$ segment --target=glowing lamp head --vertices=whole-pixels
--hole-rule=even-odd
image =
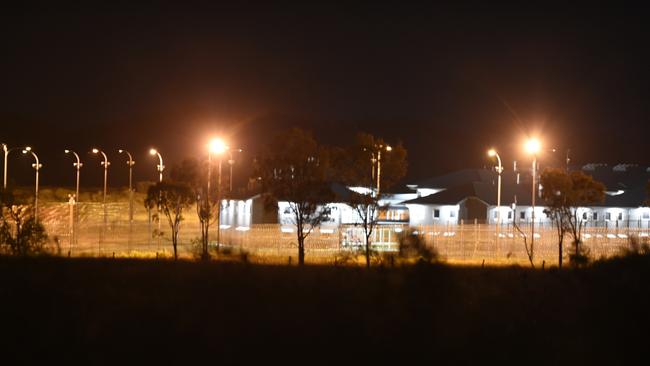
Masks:
[[[118,153],[122,153],[125,151],[123,149],[119,149],[118,152]]]
[[[31,147],[27,146],[26,148],[25,146],[24,152],[29,152],[33,149]]]
[[[386,151],[390,151],[388,152],[392,151],[392,147],[389,145],[386,146]]]
[[[96,154],[100,152],[99,151],[97,148],[93,148],[92,151],[92,153]]]
[[[67,154],[70,153],[70,150],[66,149],[63,151]]]
[[[150,152],[149,150],[150,155],[156,155],[158,153],[156,149],[152,148],[151,150],[150,148]]]
[[[488,149],[487,155],[491,157],[495,157],[497,153],[495,149],[490,149],[489,151]]]
[[[525,149],[527,153],[532,154],[536,154],[540,151],[541,145],[538,139],[534,138],[530,138],[525,144]]]
[[[224,141],[222,139],[216,138],[217,139],[212,139],[209,144],[209,150],[211,153],[215,153],[220,154],[226,151],[228,148]]]

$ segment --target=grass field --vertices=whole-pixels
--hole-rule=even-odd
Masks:
[[[0,258],[0,295],[2,364],[33,363],[45,359],[57,364],[68,360],[81,364],[137,363],[186,364],[205,359],[208,364],[332,364],[409,363],[428,364],[440,362],[459,364],[495,363],[544,364],[636,363],[647,357],[650,298],[650,257],[638,256],[597,264],[587,269],[538,271],[516,267],[486,268],[419,265],[395,269],[319,266],[270,266],[216,262],[205,263],[114,259]]]

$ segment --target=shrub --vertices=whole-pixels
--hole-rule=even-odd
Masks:
[[[569,256],[569,261],[571,265],[575,267],[579,267],[587,265],[591,260],[590,254],[590,250],[582,243],[576,243],[576,241],[572,241],[572,250]]]
[[[398,240],[399,244],[399,256],[402,258],[415,259],[420,262],[430,263],[438,259],[438,254],[435,249],[427,246],[423,235],[420,234],[415,230],[411,228],[403,231],[399,236]]]
[[[631,235],[628,240],[627,247],[622,249],[620,254],[623,256],[646,255],[650,254],[650,243],[648,243],[648,239],[646,237],[642,242],[637,235]]]

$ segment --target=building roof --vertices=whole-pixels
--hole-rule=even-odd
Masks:
[[[463,184],[449,188],[437,193],[412,200],[406,201],[405,204],[421,204],[444,205],[455,205],[466,199],[471,197],[479,199],[489,205],[497,206],[497,184],[490,182],[471,182],[473,183]],[[509,206],[515,202],[519,205],[531,205],[531,188],[530,184],[510,184],[502,180],[501,201],[501,206]]]
[[[473,197],[481,200],[492,206],[497,205],[497,176],[496,172],[484,169],[467,169],[429,179],[419,183],[417,187],[438,188],[443,188],[441,192],[403,202],[407,204],[456,205],[467,198]],[[647,198],[646,186],[650,176],[648,169],[631,165],[619,165],[614,169],[603,164],[591,164],[589,169],[584,169],[585,173],[593,176],[595,180],[603,182],[610,193],[606,195],[604,202],[592,206],[617,207],[642,207]],[[501,206],[511,206],[514,202],[518,205],[530,206],[532,202],[530,177],[528,173],[520,171],[519,182],[517,184],[517,172],[505,171],[502,174]],[[544,202],[538,197],[536,203],[541,206]],[[612,195],[613,191],[619,194]]]
[[[443,175],[422,180],[415,183],[418,188],[428,188],[441,189],[448,188],[460,185],[469,184],[475,182],[484,182],[489,181],[496,177],[496,173],[492,171],[484,169],[464,169]]]
[[[590,175],[596,180],[602,182],[606,187],[608,191],[629,190],[644,190],[650,178],[650,172],[647,168],[631,164],[621,164],[611,167],[604,164],[588,164],[582,167],[583,172]]]

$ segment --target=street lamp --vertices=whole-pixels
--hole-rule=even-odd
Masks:
[[[381,153],[384,148],[386,152],[388,152],[392,151],[392,147],[390,145],[376,144],[375,147],[377,150],[377,160],[376,158],[377,166],[377,172],[376,183],[377,187],[376,196],[379,200],[380,194],[380,189],[381,167]]]
[[[77,231],[76,233],[75,227],[78,217],[77,210],[74,206],[79,202],[79,194],[80,174],[80,170],[83,165],[80,160],[79,155],[75,152],[66,148],[64,151],[67,154],[73,154],[76,160],[73,165],[76,169],[76,186],[74,200],[70,200],[71,204],[70,208],[71,212],[71,216],[70,223],[71,228],[70,232],[71,236],[70,245],[72,246],[72,242],[76,243]]]
[[[35,221],[38,221],[38,203],[39,181],[39,171],[42,166],[39,161],[38,156],[32,151],[31,147],[27,146],[22,152],[24,154],[31,153],[35,160],[35,163],[32,164],[32,166],[35,170],[35,190],[34,217]]]
[[[163,172],[165,167],[163,161],[161,154],[155,148],[151,148],[149,152],[151,156],[157,155],[159,160],[159,164],[157,165],[157,169],[159,173],[159,182],[161,183],[163,179]],[[157,233],[158,241],[158,246],[160,250],[161,230],[161,220],[162,222],[161,202],[160,204],[161,197],[159,192],[158,215],[158,235]]]
[[[535,234],[534,230],[535,222],[535,211],[536,181],[536,177],[537,155],[541,148],[541,144],[539,140],[535,138],[531,138],[526,141],[525,146],[524,146],[527,153],[533,155],[532,170],[532,189],[531,204],[532,208],[531,221],[531,262],[533,261],[534,251],[534,242]]]
[[[155,148],[151,148],[149,152],[151,156],[156,155],[157,155],[159,159],[159,163],[157,166],[157,170],[159,173],[159,182],[162,182],[163,176],[163,171],[165,167],[163,164],[163,160],[161,155]]]
[[[229,183],[229,193],[232,193],[233,185],[233,166],[235,162],[233,158],[233,151],[240,152],[244,151],[241,149],[227,149],[229,150],[230,158],[228,162],[230,166]]]
[[[500,208],[501,204],[501,175],[503,170],[502,163],[500,157],[498,153],[495,149],[490,149],[487,154],[491,157],[496,157],[498,164],[497,171],[498,175],[497,192],[497,225],[496,229],[497,239],[497,243],[498,243],[500,232],[499,234],[501,222],[501,212]]]
[[[3,143],[2,144],[2,149],[4,153],[4,168],[3,183],[3,187],[6,191],[7,185],[7,178],[8,160],[8,156],[10,152],[17,149],[18,148],[9,148],[7,144]]]
[[[223,140],[219,138],[215,138],[210,141],[208,148],[209,151],[208,156],[208,179],[206,197],[207,201],[206,204],[208,208],[210,203],[209,198],[212,160],[211,157],[213,153],[219,155],[218,181],[217,182],[217,205],[218,203],[217,220],[216,224],[217,226],[217,252],[219,251],[220,241],[220,225],[221,203],[221,190],[222,154],[230,148],[227,145]]]
[[[126,153],[128,157],[127,165],[129,168],[129,221],[132,222],[133,220],[133,200],[132,177],[132,168],[135,163],[136,162],[132,159],[132,155],[127,151],[122,149],[117,150],[120,154],[122,153]]]
[[[97,154],[99,154],[98,153],[102,155],[104,160],[100,163],[104,168],[104,176],[103,197],[103,201],[104,207],[106,203],[107,189],[107,177],[108,167],[110,164],[110,162],[108,162],[107,155],[102,151],[96,148],[92,148],[92,153]]]
[[[103,239],[103,235],[107,225],[107,209],[106,205],[107,187],[107,181],[108,167],[110,163],[107,158],[107,155],[102,151],[96,148],[92,148],[92,153],[97,154],[101,154],[104,160],[100,163],[104,168],[104,177],[103,198],[104,220],[104,226],[102,231],[102,235],[100,238],[100,244]],[[101,246],[99,249],[101,250]]]
[[[83,165],[80,160],[80,159],[79,155],[75,152],[71,150],[65,149],[67,150],[64,150],[66,154],[73,154],[76,160],[77,161],[73,163],[73,167],[77,168],[76,169],[76,183],[75,198],[76,202],[79,202],[79,192],[80,174],[80,170]]]

